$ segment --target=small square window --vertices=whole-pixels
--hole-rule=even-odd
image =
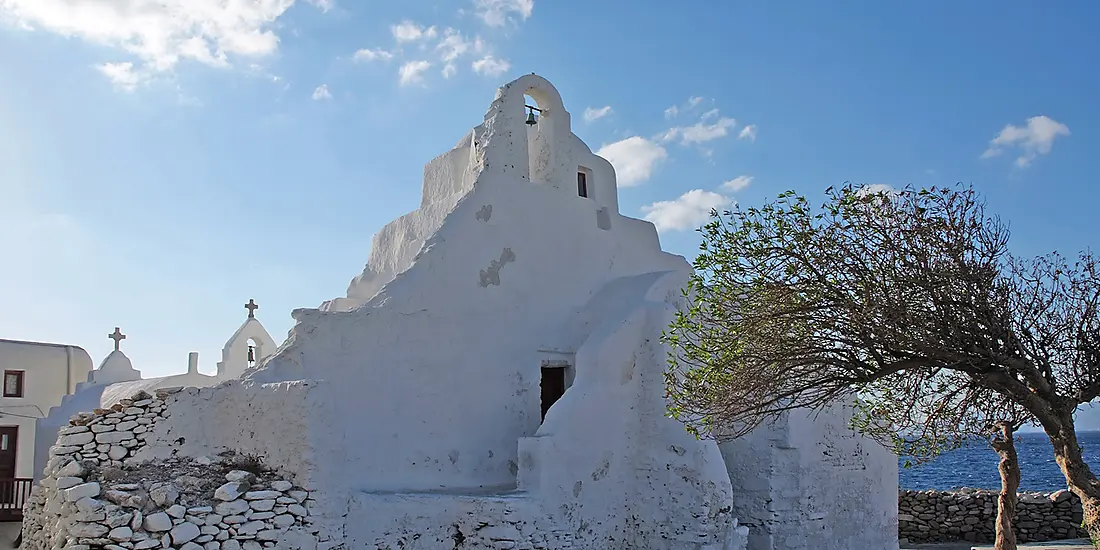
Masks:
[[[588,197],[588,188],[587,175],[584,171],[579,171],[577,175],[578,195],[581,197]]]
[[[24,393],[23,383],[24,379],[24,371],[19,371],[6,370],[4,373],[3,397],[15,397],[19,398],[23,397]]]

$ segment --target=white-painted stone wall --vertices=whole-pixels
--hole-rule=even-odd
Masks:
[[[531,74],[501,88],[483,121],[451,151],[426,165],[421,208],[389,224],[375,236],[369,260],[344,297],[292,313],[298,324],[271,358],[238,381],[179,394],[134,460],[155,464],[173,457],[198,459],[226,452],[260,455],[289,481],[311,491],[310,523],[320,550],[342,547],[414,550],[511,548],[522,549],[743,550],[749,537],[735,510],[739,487],[761,476],[786,475],[758,464],[739,471],[713,441],[695,439],[665,414],[663,378],[667,350],[659,339],[679,303],[691,267],[683,258],[662,252],[654,225],[618,214],[614,170],[570,132],[569,117],[551,84]],[[542,420],[540,384],[543,366],[567,367],[569,388]],[[524,93],[534,96],[544,113],[535,127],[524,125]],[[825,499],[844,496],[833,487],[805,483],[798,486]],[[866,503],[850,503],[851,514],[829,516],[821,525],[857,517]],[[589,174],[589,197],[577,196],[576,171]],[[844,434],[806,428],[828,444]],[[853,536],[845,540],[861,548],[886,548]],[[881,515],[896,514],[896,491],[889,505]],[[797,509],[782,512],[798,519],[811,512]],[[847,482],[877,484],[854,475]],[[807,453],[803,471],[814,472]]]
[[[722,444],[721,448],[734,488],[734,512],[750,530],[749,549],[754,550],[794,550],[798,549],[845,550],[855,548],[898,549],[897,516],[898,480],[897,457],[878,443],[858,435],[849,428],[850,409],[836,405],[817,414],[794,411],[744,437]]]
[[[60,431],[56,445],[51,448],[43,479],[34,489],[24,509],[23,549],[105,550],[262,550],[266,548],[317,548],[319,528],[314,527],[309,514],[314,502],[308,491],[281,476],[256,456],[223,451],[216,455],[192,457],[180,452],[186,443],[182,437],[168,443],[165,439],[172,414],[174,402],[199,395],[197,388],[159,390],[155,397],[143,391],[109,409],[78,415]]]

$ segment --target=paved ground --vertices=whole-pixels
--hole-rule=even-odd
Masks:
[[[5,522],[0,524],[0,550],[12,550],[16,548],[13,544],[19,533],[22,524],[18,522]]]
[[[1018,545],[1018,549],[1037,550],[1093,550],[1093,546],[1084,539],[1076,539],[1072,540],[1055,541],[1040,543],[1031,543]],[[978,544],[972,543],[961,542],[953,543],[910,545],[902,548],[902,550],[992,550],[993,546],[992,543],[986,543]]]

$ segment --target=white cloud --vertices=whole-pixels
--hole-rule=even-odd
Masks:
[[[393,59],[394,55],[392,52],[377,48],[375,49],[359,49],[353,56],[353,60],[357,62],[386,61]]]
[[[513,16],[518,16],[521,21],[530,17],[533,11],[534,0],[474,0],[476,12],[487,25],[494,27],[501,26],[513,19]]]
[[[452,28],[445,29],[443,38],[439,42],[436,47],[436,51],[440,53],[442,61],[449,63],[454,61],[461,56],[469,52],[479,52],[483,50],[485,46],[479,37],[472,40],[467,39],[458,31]]]
[[[642,183],[650,177],[657,164],[667,158],[667,151],[660,145],[642,137],[634,136],[620,141],[602,146],[595,154],[606,159],[615,167],[619,187],[631,187]]]
[[[472,67],[476,73],[486,76],[498,76],[506,72],[510,69],[510,62],[495,57],[491,55],[486,56],[473,62]]]
[[[754,142],[757,136],[757,126],[751,124],[744,127],[739,134],[738,139],[748,139]]]
[[[584,120],[589,123],[604,117],[612,113],[612,106],[605,106],[599,108],[589,107],[585,109],[583,116]]]
[[[322,12],[326,12],[330,10],[334,7],[334,0],[307,0],[312,4],[322,10]]]
[[[641,208],[644,219],[651,222],[661,231],[673,231],[693,229],[703,225],[710,217],[710,210],[721,210],[732,205],[732,199],[718,193],[697,189],[685,193],[676,199],[668,201],[658,201]]]
[[[721,187],[734,192],[740,191],[747,187],[753,182],[754,178],[753,176],[741,175],[723,183]]]
[[[982,153],[981,158],[990,158],[1002,154],[1006,149],[1015,148],[1019,149],[1020,155],[1014,162],[1020,169],[1029,166],[1038,156],[1047,154],[1051,152],[1054,140],[1059,136],[1067,136],[1071,133],[1067,126],[1043,115],[1027,118],[1026,127],[1019,127],[1008,123],[990,143],[988,148]]]
[[[398,24],[392,26],[391,31],[394,38],[398,43],[414,42],[421,40],[429,40],[435,38],[438,33],[436,27],[432,26],[426,28],[410,20],[405,20]]]
[[[119,63],[106,63],[96,66],[97,70],[106,76],[117,87],[122,90],[132,92],[143,79],[142,75],[135,73],[133,63],[129,62],[121,62]]]
[[[457,67],[452,63],[446,64],[441,72],[444,78],[449,78],[454,75],[457,71]]]
[[[696,124],[689,126],[671,128],[662,135],[661,141],[670,141],[678,139],[685,145],[704,143],[726,136],[736,124],[736,119],[725,117],[720,117],[709,125],[706,121],[706,117]],[[713,114],[707,118],[712,118],[719,115]]]
[[[423,73],[427,71],[432,65],[429,61],[420,60],[418,61],[410,61],[401,66],[399,70],[399,83],[402,85],[407,85],[422,82]]]
[[[315,89],[312,95],[312,99],[316,101],[332,99],[332,95],[327,85],[326,84],[322,84]]]
[[[674,118],[680,114],[688,112],[700,106],[705,100],[705,98],[701,96],[691,96],[683,106],[673,105],[667,108],[664,112],[665,118],[670,119]],[[714,109],[704,114],[702,118],[704,120],[710,116],[714,116],[718,114],[718,109]]]
[[[36,28],[97,44],[120,48],[138,58],[128,71],[133,76],[149,72],[170,71],[182,60],[190,60],[214,67],[228,66],[234,57],[256,58],[271,54],[278,49],[277,20],[294,4],[296,0],[253,0],[247,1],[195,0],[0,0],[0,17],[7,16],[14,19],[20,26]],[[121,63],[101,67],[101,72],[113,78],[120,75]],[[324,9],[328,2],[313,1]]]
[[[880,184],[866,184],[859,187],[856,191],[856,196],[861,196],[884,193],[884,194],[891,195],[897,193],[895,188],[888,184]]]

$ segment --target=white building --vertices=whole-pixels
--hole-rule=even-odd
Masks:
[[[368,263],[343,296],[314,309],[294,310],[296,324],[286,341],[269,359],[234,382],[173,395],[165,414],[126,459],[132,467],[169,457],[193,457],[198,465],[227,450],[257,456],[309,492],[309,530],[265,530],[280,548],[531,549],[738,550],[742,549],[897,550],[897,463],[892,454],[846,430],[841,410],[813,419],[796,416],[725,446],[690,436],[681,424],[667,417],[663,395],[666,351],[659,338],[680,302],[691,267],[684,258],[663,252],[653,224],[619,214],[615,170],[571,132],[570,116],[551,83],[530,74],[500,88],[484,119],[449,151],[425,165],[421,206],[375,234]],[[525,96],[533,97],[542,111],[529,122]],[[49,517],[49,502],[42,505],[44,523],[63,526]]]
[[[144,378],[121,349],[121,343],[126,337],[118,327],[108,337],[114,340],[115,348],[94,371],[84,370],[85,380],[75,385],[72,394],[59,397],[47,414],[37,421],[37,436],[26,443],[33,459],[33,476],[36,480],[41,478],[43,466],[49,456],[49,448],[56,442],[58,428],[68,424],[69,418],[75,414],[96,409],[108,409],[120,400],[142,390],[152,392],[159,388],[183,386],[196,387],[208,387],[229,379],[236,378],[274,351],[277,345],[253,313],[259,306],[252,299],[244,306],[248,311],[248,318],[229,339],[222,350],[222,361],[217,362],[217,372],[213,375],[201,374],[198,369],[198,352],[189,353],[187,372],[179,374],[160,377]],[[28,463],[28,478],[31,471]]]
[[[50,408],[59,404],[64,396],[74,391],[79,383],[87,378],[93,366],[90,355],[78,346],[0,339],[0,367],[3,377],[2,397],[0,397],[0,479],[33,478],[36,420],[45,416]]]

